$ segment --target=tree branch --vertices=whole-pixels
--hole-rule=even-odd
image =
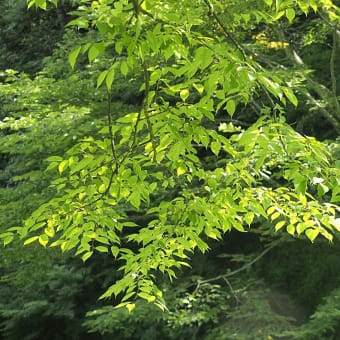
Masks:
[[[209,10],[209,14],[212,15],[215,20],[222,30],[224,34],[226,39],[232,42],[235,47],[240,51],[245,61],[247,59],[247,55],[245,50],[243,47],[234,37],[228,30],[225,26],[222,21],[216,13],[210,1],[208,0],[204,0],[204,1],[207,6]]]
[[[209,279],[204,280],[200,280],[197,282],[197,286],[195,290],[196,291],[199,289],[200,285],[211,282],[221,280],[225,280],[230,277],[235,275],[249,268],[255,263],[257,262],[265,255],[276,246],[272,244],[272,245],[267,248],[254,259],[241,267],[233,271],[223,274],[217,276]]]

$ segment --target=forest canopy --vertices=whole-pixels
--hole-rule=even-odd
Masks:
[[[76,255],[86,264],[75,266],[74,284],[79,285],[83,277],[79,268],[93,272],[96,264],[104,259],[102,279],[94,296],[110,301],[111,305],[90,313],[85,325],[90,331],[105,334],[128,331],[118,328],[125,312],[111,306],[125,307],[138,315],[157,305],[168,317],[160,317],[159,322],[164,323],[166,338],[178,338],[180,321],[195,329],[193,338],[203,332],[207,338],[223,334],[223,327],[231,328],[235,338],[244,336],[236,318],[247,314],[247,301],[266,300],[259,292],[246,288],[253,278],[272,281],[268,288],[280,287],[278,278],[290,276],[290,264],[283,265],[282,272],[274,270],[277,281],[265,270],[276,268],[265,256],[270,251],[279,262],[301,246],[309,250],[298,255],[310,274],[315,270],[315,281],[327,278],[307,262],[322,249],[332,270],[332,281],[321,290],[311,305],[304,300],[306,315],[295,325],[278,315],[276,320],[269,311],[253,325],[254,329],[265,329],[262,339],[277,332],[308,339],[309,334],[339,334],[339,266],[333,266],[339,235],[340,168],[338,135],[340,131],[339,78],[340,11],[337,3],[328,0],[246,1],[159,1],[147,0],[57,1],[29,0],[24,7],[31,40],[36,33],[46,45],[46,55],[40,55],[33,43],[27,44],[27,53],[18,53],[10,38],[18,34],[19,20],[12,26],[5,23],[19,17],[21,7],[6,2],[0,23],[6,27],[4,55],[16,55],[17,67],[0,58],[0,144],[0,201],[0,236],[4,245],[5,259],[2,264],[7,290],[14,283],[21,285],[20,269],[10,269],[17,261],[9,249],[20,249],[28,258],[37,254],[36,265],[49,268],[57,261],[59,270],[68,272]],[[0,304],[0,316],[5,334],[16,334],[14,311],[9,302]],[[50,46],[36,30],[36,25],[47,26],[52,34]],[[196,304],[208,307],[192,321],[186,313]],[[324,307],[330,301],[337,306],[324,323]],[[213,270],[203,270],[197,263],[202,253]],[[299,294],[297,288],[285,287],[295,299]],[[315,314],[312,323],[305,320],[319,308],[322,318]],[[29,67],[25,61],[30,54],[38,56]],[[170,289],[177,281],[179,289],[171,296]],[[49,27],[51,18],[58,18],[58,25]],[[192,302],[186,308],[183,293]],[[221,270],[220,258],[229,259]],[[50,271],[50,279],[59,275]],[[275,327],[266,330],[271,321]],[[46,307],[40,300],[39,309]]]

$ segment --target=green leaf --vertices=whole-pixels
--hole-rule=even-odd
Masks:
[[[286,223],[285,221],[282,221],[278,222],[275,226],[275,231],[277,231],[281,229]]]
[[[116,259],[119,253],[119,248],[115,246],[111,246],[111,247],[110,249],[112,254]]]
[[[305,195],[307,187],[307,179],[303,177],[300,175],[298,175],[294,180],[295,190],[296,188],[297,193],[304,195]]]
[[[89,62],[91,62],[100,55],[104,53],[105,49],[105,45],[102,41],[101,43],[96,43],[91,46],[89,50],[88,55]]]
[[[205,233],[208,237],[216,240],[220,237],[219,233],[217,233],[217,231],[212,228],[208,226],[205,229]]]
[[[106,86],[109,91],[111,90],[113,81],[114,79],[115,71],[113,67],[111,67],[108,72],[106,78]]]
[[[39,243],[43,246],[45,247],[47,244],[49,240],[48,236],[46,235],[40,235],[38,239]]]
[[[131,313],[135,307],[136,305],[133,303],[129,303],[124,307],[126,307],[129,313]]]
[[[90,252],[86,252],[82,257],[83,262],[86,262],[88,258],[89,259],[92,255],[93,253],[91,250]]]
[[[203,86],[200,84],[195,84],[194,82],[193,86],[198,92],[199,94],[203,94],[204,90],[204,86]]]
[[[143,299],[147,300],[148,302],[152,302],[156,300],[156,297],[152,295],[148,294],[144,292],[140,292],[139,294],[138,292],[138,296],[142,298]]]
[[[39,236],[33,236],[35,237],[31,237],[29,238],[24,241],[24,245],[27,245],[34,242],[35,241],[39,239]]]
[[[283,91],[289,101],[295,106],[299,105],[298,104],[298,100],[296,96],[294,95],[293,91],[289,88],[283,88]]]
[[[46,160],[46,161],[51,162],[59,162],[63,160],[63,158],[59,156],[50,156],[52,157],[48,157]]]
[[[78,46],[77,48],[72,51],[69,55],[68,60],[72,68],[73,69],[74,69],[76,61],[81,50],[81,46]]]
[[[105,70],[102,72],[101,73],[97,79],[97,88],[99,88],[105,79],[108,73],[108,70]]]
[[[122,75],[126,77],[129,71],[129,69],[128,65],[126,61],[122,61],[120,66],[120,70],[122,74]]]
[[[130,195],[129,199],[130,203],[136,208],[138,209],[140,206],[141,200],[140,193],[139,191],[135,191]]]
[[[108,251],[107,247],[103,246],[99,246],[95,247],[96,250],[103,253],[107,253]]]
[[[320,233],[318,229],[307,229],[305,233],[308,238],[309,239],[313,242],[319,234]]]
[[[295,231],[295,226],[291,224],[289,224],[286,229],[287,229],[287,232],[292,235],[294,235]]]
[[[229,99],[226,105],[226,109],[229,115],[232,117],[235,112],[236,108],[236,104],[234,100],[230,99],[230,101]]]
[[[214,153],[217,157],[221,149],[221,143],[217,141],[213,141],[215,142],[212,142],[210,146],[213,153]]]
[[[184,164],[180,165],[177,169],[177,175],[180,176],[186,173],[186,168]]]
[[[14,237],[15,236],[11,233],[0,234],[0,239],[3,239],[3,245],[5,246],[9,244],[13,241]]]
[[[318,190],[318,195],[321,196],[322,196],[328,192],[330,191],[328,190],[330,190],[328,186],[327,186],[323,183],[319,183],[318,185],[317,192]]]
[[[189,90],[187,89],[182,89],[180,92],[180,98],[185,102],[186,100],[189,96]]]
[[[245,222],[249,225],[253,222],[254,218],[255,214],[254,216],[254,213],[250,212],[248,212],[244,217]]]
[[[276,212],[271,215],[271,219],[272,221],[280,217],[281,216],[280,212]]]
[[[48,227],[44,229],[45,234],[49,237],[53,237],[55,235],[55,231],[53,227]]]
[[[286,16],[290,23],[292,23],[295,17],[295,10],[292,8],[288,8],[286,11]]]
[[[106,191],[107,187],[103,182],[99,187],[98,190],[99,193],[104,193]]]
[[[233,228],[240,232],[245,232],[244,228],[242,224],[236,221],[234,221],[233,226]]]
[[[63,161],[59,163],[58,168],[60,174],[62,174],[63,170],[64,171],[68,164],[68,160],[63,160]]]

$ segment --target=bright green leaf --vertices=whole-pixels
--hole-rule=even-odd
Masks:
[[[285,221],[282,221],[278,222],[275,226],[275,231],[277,231],[281,229],[286,223]]]
[[[307,229],[305,233],[308,238],[309,239],[313,242],[319,234],[319,230],[317,229]]]
[[[58,168],[60,174],[62,174],[63,170],[64,171],[68,164],[68,160],[63,160],[63,161],[59,163]]]
[[[109,91],[111,90],[113,81],[114,79],[115,71],[113,67],[111,67],[107,74],[106,79],[106,86]]]
[[[24,245],[27,245],[34,242],[35,241],[39,239],[39,236],[33,236],[35,237],[31,237],[24,241]]]
[[[230,99],[230,101],[229,99],[226,105],[226,109],[229,115],[232,117],[235,112],[236,108],[236,104],[234,100]]]
[[[180,96],[183,101],[185,102],[186,100],[189,96],[189,90],[187,89],[182,89],[180,92]]]
[[[72,68],[73,69],[74,69],[76,61],[81,50],[81,46],[78,46],[77,48],[72,51],[69,55],[68,60]]]
[[[286,11],[286,16],[290,23],[293,22],[293,21],[295,17],[295,10],[292,8],[288,8]]]
[[[133,303],[129,303],[125,305],[127,306],[126,307],[129,313],[130,313],[134,310],[132,309],[135,309],[135,304]]]
[[[97,88],[99,88],[105,79],[108,73],[108,70],[105,70],[102,72],[101,73],[97,79]]]
[[[48,236],[43,234],[44,235],[40,235],[38,239],[39,243],[43,246],[45,247],[47,244],[49,240]]]

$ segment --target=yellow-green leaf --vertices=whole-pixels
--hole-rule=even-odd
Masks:
[[[49,239],[47,235],[43,235],[39,236],[38,240],[41,245],[45,247],[47,244]]]
[[[103,54],[104,50],[105,50],[105,46],[103,42],[99,43],[95,43],[91,46],[89,50],[88,55],[89,62],[91,62],[97,57],[101,54]]]
[[[211,150],[217,157],[221,149],[221,145],[220,142],[216,141],[215,141],[211,143],[210,148],[211,146]]]
[[[271,206],[273,207],[268,208],[267,211],[268,216],[269,215],[273,214],[276,210],[275,207]]]
[[[127,306],[126,307],[129,313],[132,312],[133,309],[135,309],[135,304],[133,303],[129,303],[125,305]]]
[[[105,184],[101,184],[98,189],[99,193],[104,193],[106,190],[106,185]]]
[[[183,165],[180,165],[177,169],[177,175],[180,176],[184,174],[185,172],[186,174],[186,169],[185,165],[181,164]]]
[[[305,233],[308,238],[309,239],[313,242],[315,240],[319,233],[319,230],[317,229],[307,229]]]
[[[108,73],[108,70],[105,70],[102,72],[101,73],[97,79],[97,88],[99,88],[103,82],[106,77]]]
[[[245,222],[249,225],[253,222],[254,218],[254,216],[255,216],[253,212],[248,212],[244,217]]]
[[[111,250],[112,255],[116,258],[118,256],[119,252],[119,248],[115,246],[113,246],[110,248]]]
[[[299,105],[298,104],[298,100],[294,93],[293,92],[290,88],[283,88],[283,91],[288,100],[295,106]]]
[[[199,92],[197,93],[202,94],[204,91],[204,87],[200,84],[195,84],[194,82],[193,87]]]
[[[108,251],[107,247],[103,246],[97,246],[95,249],[100,252],[105,253],[109,252]]]
[[[115,71],[113,67],[111,67],[107,74],[106,79],[106,86],[109,91],[111,90],[113,81],[114,79]]]
[[[236,108],[236,104],[234,100],[230,99],[230,101],[229,99],[226,105],[226,109],[229,115],[232,116],[235,112]]]
[[[40,237],[38,236],[33,236],[35,237],[31,237],[24,241],[24,245],[27,245],[34,242],[35,241]]]
[[[60,174],[62,174],[63,170],[64,171],[68,164],[68,160],[63,160],[63,161],[59,163],[58,168]]]
[[[126,61],[122,61],[120,66],[120,70],[123,76],[124,75],[126,77],[128,73],[129,69],[128,65]]]
[[[287,226],[287,231],[289,234],[294,235],[295,231],[295,229],[294,225],[290,224]]]
[[[295,10],[292,8],[288,8],[286,11],[286,16],[290,23],[294,20],[295,16]]]
[[[152,295],[148,294],[144,292],[140,292],[139,294],[138,292],[138,296],[142,298],[143,299],[147,300],[148,302],[152,302],[156,300],[156,297]]]
[[[45,234],[49,237],[53,237],[55,233],[54,228],[52,227],[48,227],[44,229]]]
[[[271,219],[272,221],[276,219],[282,215],[278,212],[275,212],[275,213],[271,215]]]
[[[189,96],[189,90],[187,89],[182,89],[180,92],[180,96],[183,101],[185,102],[186,100]]]
[[[277,231],[281,229],[286,223],[285,221],[282,221],[278,222],[275,226],[275,231]]]
[[[90,258],[92,256],[93,252],[91,250],[90,252],[86,252],[82,257],[83,262],[87,262],[85,261]]]

